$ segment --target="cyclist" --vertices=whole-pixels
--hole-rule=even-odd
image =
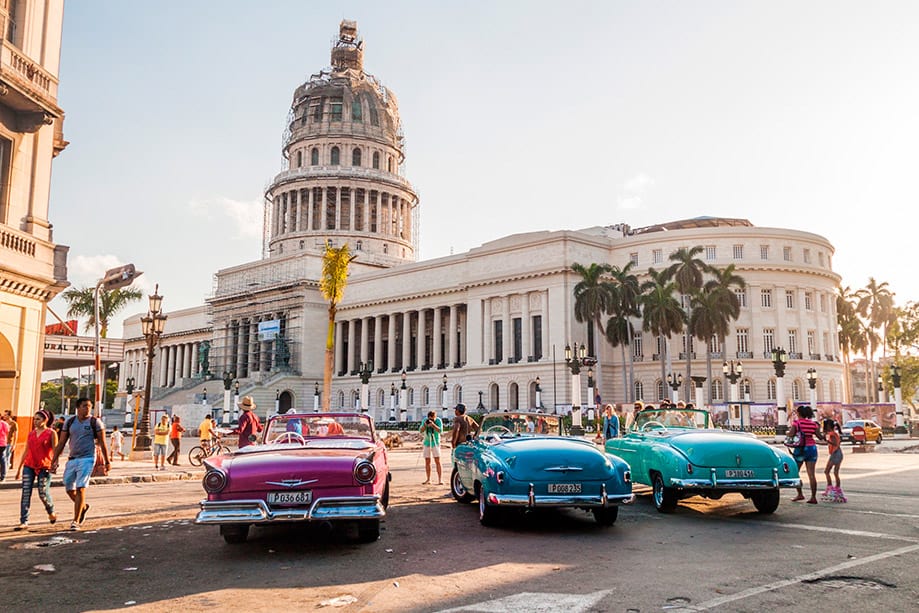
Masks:
[[[208,414],[199,425],[199,434],[200,444],[209,455],[210,455],[212,442],[216,437],[216,435],[212,419],[210,414]]]

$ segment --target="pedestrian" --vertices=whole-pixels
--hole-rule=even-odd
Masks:
[[[477,422],[466,414],[466,406],[462,403],[458,403],[455,407],[454,411],[455,415],[451,431],[451,443],[453,448],[466,441],[468,436],[476,436],[481,428]]]
[[[59,416],[53,423],[52,427],[57,433],[59,438],[61,433],[65,420],[63,416]]]
[[[816,492],[817,488],[815,470],[818,455],[816,443],[816,438],[820,437],[820,427],[813,419],[813,409],[807,405],[799,405],[796,410],[798,417],[789,428],[788,435],[793,438],[798,431],[804,438],[803,446],[794,448],[793,455],[800,471],[801,465],[805,465],[811,492],[811,497],[807,500],[807,504],[817,504]],[[797,496],[791,500],[797,502],[805,500],[801,486],[797,486]]]
[[[83,523],[90,507],[86,500],[86,492],[96,459],[96,441],[100,445],[106,469],[110,467],[106,445],[105,434],[101,421],[91,415],[92,401],[84,397],[77,399],[77,413],[65,422],[58,442],[55,448],[51,464],[51,473],[56,472],[59,458],[65,445],[69,444],[69,456],[64,471],[63,480],[66,492],[74,504],[74,514],[70,529],[74,531],[79,530]]]
[[[619,421],[618,416],[615,415],[611,404],[606,404],[604,407],[604,413],[602,427],[603,438],[604,442],[619,436]]]
[[[170,432],[170,440],[172,447],[172,451],[167,459],[168,462],[175,466],[179,465],[178,460],[180,452],[181,437],[183,432],[185,432],[185,428],[181,424],[180,416],[174,415],[172,421]]]
[[[848,501],[841,488],[839,473],[840,468],[843,457],[843,453],[841,447],[841,430],[839,424],[835,420],[827,418],[823,422],[823,430],[824,436],[827,442],[829,455],[826,466],[824,471],[827,483],[827,487],[822,496],[827,502],[837,502],[844,503]],[[831,470],[835,479],[835,485],[834,487],[831,478]]]
[[[199,438],[200,444],[209,454],[211,450],[212,439],[214,435],[214,423],[211,414],[207,414],[199,425]]]
[[[16,420],[13,416],[11,410],[6,410],[3,415],[2,419],[9,425],[9,432],[7,436],[8,443],[6,449],[6,464],[11,470],[14,465],[16,445],[18,441],[18,424]]]
[[[5,420],[0,419],[0,481],[5,480],[7,471],[6,450],[8,445],[9,425]]]
[[[441,434],[443,430],[442,420],[436,416],[436,411],[429,411],[426,420],[420,428],[420,432],[423,433],[423,455],[425,462],[426,480],[422,483],[429,484],[431,477],[431,461],[433,457],[436,468],[439,486],[443,484],[442,478],[441,451]]]
[[[161,416],[160,422],[154,427],[153,456],[155,470],[165,470],[165,462],[167,442],[170,432],[169,416],[165,414]]]
[[[123,452],[123,448],[124,434],[120,431],[117,425],[113,427],[110,439],[111,446],[110,453],[110,460],[114,461],[114,455],[118,454],[121,460],[125,461],[125,455]]]
[[[239,401],[238,405],[242,412],[239,418],[238,425],[239,438],[238,439],[238,447],[241,448],[255,443],[257,439],[257,434],[262,431],[262,426],[257,415],[253,412],[257,405],[251,396],[245,396]]]
[[[40,409],[33,417],[33,430],[28,434],[25,450],[16,473],[16,479],[22,479],[22,487],[20,509],[20,524],[14,530],[24,530],[28,528],[29,522],[32,491],[37,481],[39,498],[43,504],[51,524],[55,523],[57,519],[51,494],[51,476],[50,472],[54,450],[58,442],[57,432],[50,426],[54,420],[50,412]]]

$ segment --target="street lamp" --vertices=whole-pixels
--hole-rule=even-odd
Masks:
[[[671,372],[667,376],[667,382],[673,391],[672,400],[673,398],[674,405],[679,399],[678,391],[683,381],[683,377],[682,373],[678,373],[675,377]]]
[[[206,406],[207,404],[207,389],[205,386],[203,389],[203,397],[202,404]]]
[[[587,349],[585,344],[579,345],[575,343],[573,349],[570,345],[566,344],[564,352],[566,364],[570,370],[571,376],[571,393],[572,419],[571,434],[578,436],[583,435],[584,431],[582,425],[580,401],[580,371],[582,367],[592,363],[587,356]]]
[[[877,398],[878,402],[886,402],[886,398],[884,398],[884,393],[883,377],[880,373],[877,376]]]
[[[542,409],[542,405],[541,392],[542,394],[540,377],[538,375],[535,380],[535,409]]]
[[[369,398],[369,382],[373,372],[373,362],[371,361],[365,362],[360,362],[358,374],[360,376],[361,384],[361,389],[358,401],[359,407],[358,407],[361,412],[368,412],[370,403]]]
[[[232,414],[230,405],[231,399],[231,390],[234,378],[235,378],[235,373],[228,371],[224,371],[222,375],[224,390],[223,404],[221,421],[224,425],[228,425],[230,422]]]
[[[389,421],[396,421],[395,412],[395,404],[396,392],[395,383],[391,383],[390,400],[390,414]]]
[[[902,399],[901,384],[901,368],[895,364],[890,365],[890,372],[894,390],[896,418],[896,424],[894,436],[895,439],[902,439],[909,438],[909,434],[905,424]]]
[[[442,378],[442,403],[441,401],[442,409],[442,419],[446,420],[447,416],[448,407],[447,390],[447,380],[448,378],[445,372]]]
[[[127,394],[125,410],[125,415],[124,428],[133,423],[131,402],[133,398],[133,393],[135,389],[136,382],[134,377],[128,377],[126,380],[126,392]]]
[[[806,370],[806,379],[810,388],[809,397],[809,402],[812,410],[816,411],[816,394],[817,372],[813,367]]]
[[[730,360],[730,364],[728,361],[724,361],[722,369],[725,376],[729,381],[731,385],[731,395],[730,402],[737,402],[737,381],[741,378],[743,371],[743,366],[741,361]]]
[[[401,377],[400,398],[400,412],[399,416],[402,421],[406,420],[407,410],[407,388],[406,384],[407,374],[404,368],[399,376]]]
[[[483,403],[483,391],[479,391],[478,394],[479,398],[477,407],[476,408],[477,411],[484,411],[485,407]]]
[[[240,387],[238,379],[234,383],[234,391],[233,412],[232,410],[233,418],[232,417],[233,423],[238,423],[239,417],[239,400],[240,392],[239,387]]]
[[[776,395],[777,421],[775,433],[775,442],[779,443],[785,439],[787,431],[787,411],[784,387],[784,377],[787,360],[787,353],[782,347],[775,347],[772,351],[772,363],[775,371],[776,381]]]
[[[278,415],[280,414],[280,390],[276,388],[275,407],[275,414]]]
[[[149,309],[147,315],[141,318],[143,336],[145,337],[147,348],[147,366],[145,376],[144,405],[140,423],[135,425],[140,430],[134,440],[133,452],[145,452],[151,450],[151,439],[149,435],[149,408],[152,383],[153,361],[156,353],[155,348],[164,330],[167,316],[161,312],[162,296],[158,295],[158,283],[153,294],[149,296]]]
[[[94,364],[95,368],[94,415],[101,417],[102,411],[100,404],[101,391],[103,386],[102,382],[99,297],[100,289],[103,288],[108,292],[130,285],[136,277],[140,276],[142,272],[136,270],[133,264],[129,264],[112,269],[106,271],[104,277],[97,282],[93,295],[94,331]]]
[[[319,384],[317,380],[314,386],[314,399],[313,408],[314,412],[318,412],[319,410],[320,393],[319,388]]]

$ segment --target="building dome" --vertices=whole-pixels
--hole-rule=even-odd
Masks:
[[[388,266],[415,259],[417,240],[418,198],[410,183],[403,177],[404,143],[396,96],[377,79],[363,70],[363,41],[358,38],[356,23],[342,20],[339,38],[332,46],[331,67],[313,75],[295,90],[282,145],[285,170],[276,176],[266,193],[269,209],[268,246],[269,256],[324,249],[326,244],[340,245],[347,242],[363,264]]]

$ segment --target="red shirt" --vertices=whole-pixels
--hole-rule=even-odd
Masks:
[[[25,454],[23,460],[23,465],[36,470],[50,470],[53,454],[54,447],[52,443],[53,431],[51,428],[46,428],[40,433],[36,430],[31,431],[27,438]]]
[[[181,432],[184,432],[185,430],[179,422],[173,422],[171,426],[170,434],[170,438],[176,439],[181,438]]]
[[[239,435],[238,446],[240,448],[253,444],[249,439],[250,436],[262,431],[262,427],[257,416],[251,411],[243,411],[239,418],[238,425],[238,431]]]

